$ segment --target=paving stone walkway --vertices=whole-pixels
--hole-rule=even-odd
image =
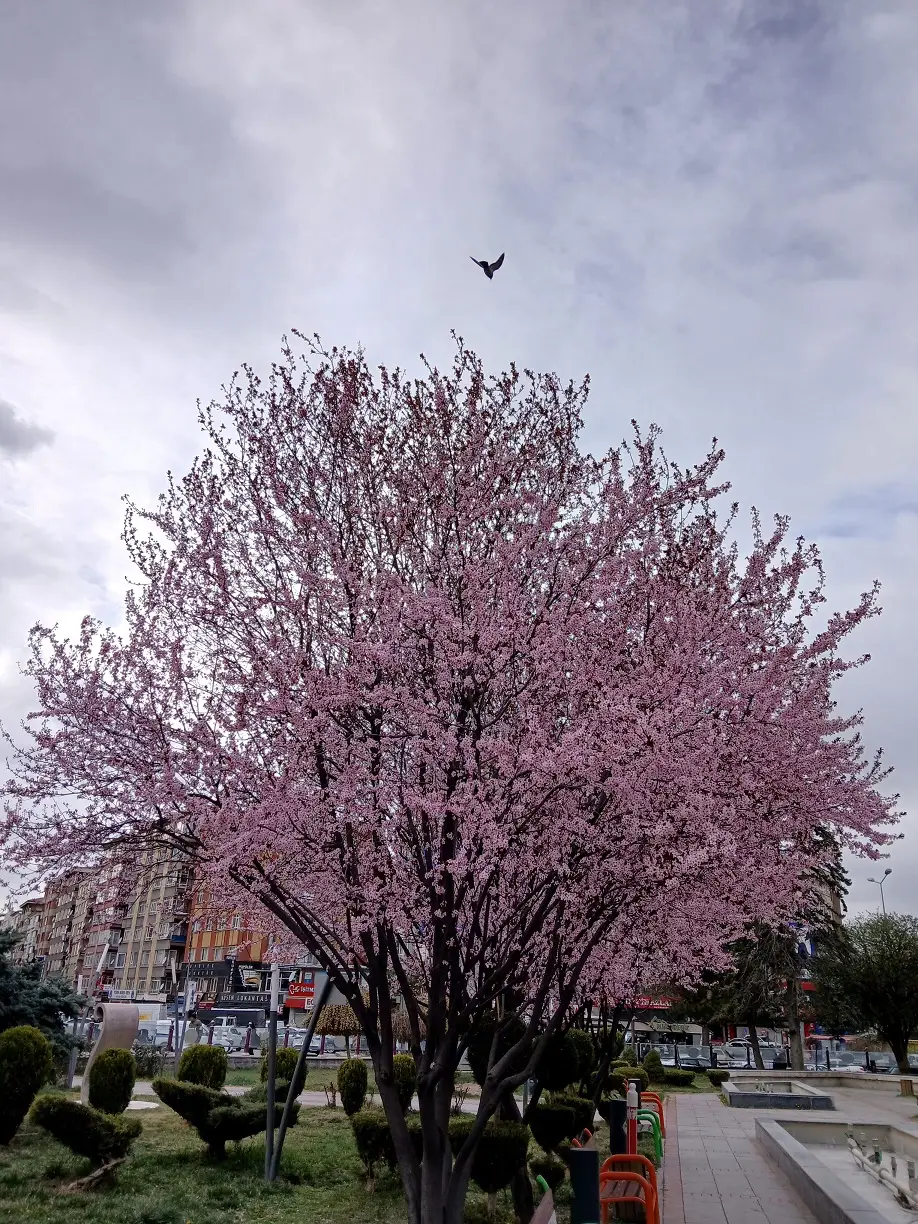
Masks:
[[[799,1200],[779,1170],[769,1160],[754,1139],[755,1119],[765,1111],[731,1109],[722,1104],[718,1094],[672,1095],[667,1102],[667,1134],[663,1205],[664,1224],[816,1224],[815,1218]]]
[[[797,1196],[778,1168],[769,1160],[755,1138],[756,1118],[799,1119],[808,1115],[793,1111],[728,1108],[716,1093],[671,1095],[666,1102],[667,1139],[663,1199],[664,1224],[815,1224],[815,1218]],[[826,1116],[827,1120],[915,1124],[918,1102],[887,1092],[832,1087],[827,1089],[835,1103],[835,1112]]]

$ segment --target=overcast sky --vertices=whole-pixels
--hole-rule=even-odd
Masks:
[[[127,568],[119,537],[124,493],[151,502],[170,468],[183,473],[199,445],[194,401],[211,399],[243,360],[265,369],[291,326],[420,373],[419,353],[447,361],[454,327],[496,372],[512,362],[592,381],[587,440],[593,449],[616,443],[632,417],[662,425],[666,450],[683,465],[699,459],[715,434],[728,450],[727,472],[743,507],[783,513],[825,552],[831,603],[846,606],[879,577],[885,614],[857,636],[873,662],[837,690],[843,708],[865,707],[869,745],[885,745],[906,810],[918,812],[915,702],[918,409],[918,11],[913,0],[654,0],[653,5],[604,0],[400,0],[384,4],[360,0],[6,0],[0,40],[0,571],[0,719],[14,728],[31,699],[17,668],[34,621],[74,626],[84,612],[118,623]],[[888,906],[914,909],[918,839],[912,814],[889,861]],[[874,863],[853,865],[852,909],[878,905]],[[506,261],[491,283],[468,260],[504,252]]]

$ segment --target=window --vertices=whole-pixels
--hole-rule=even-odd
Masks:
[[[144,950],[141,955],[140,963],[142,967],[149,967],[149,951]]]
[[[125,965],[125,953],[117,953],[115,960],[115,968],[123,968]]]
[[[134,968],[137,966],[138,958],[138,952],[135,948],[130,954],[130,967]]]
[[[168,949],[162,949],[156,952],[155,961],[155,966],[162,966],[166,964],[168,957]]]
[[[192,932],[196,934],[202,932],[202,922],[200,919],[196,919],[192,925]]]
[[[235,914],[232,919],[232,930],[236,931],[240,930],[241,924],[241,915]]]

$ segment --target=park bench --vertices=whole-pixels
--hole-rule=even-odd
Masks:
[[[622,1221],[641,1222],[645,1224],[660,1224],[656,1171],[652,1161],[642,1155],[632,1154],[611,1155],[603,1164],[600,1171],[600,1202],[601,1224],[609,1224],[611,1209],[614,1213],[612,1218]]]

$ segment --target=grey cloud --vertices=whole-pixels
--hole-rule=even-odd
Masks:
[[[152,207],[142,199],[134,199],[107,187],[72,166],[52,165],[6,170],[0,205],[0,222],[6,233],[20,239],[30,239],[45,249],[52,246],[92,258],[123,275],[132,276],[157,270],[189,250],[190,242],[181,220],[174,212]]]
[[[48,445],[55,439],[53,431],[25,421],[18,416],[12,404],[0,398],[0,452],[15,457],[27,454],[44,445]]]

